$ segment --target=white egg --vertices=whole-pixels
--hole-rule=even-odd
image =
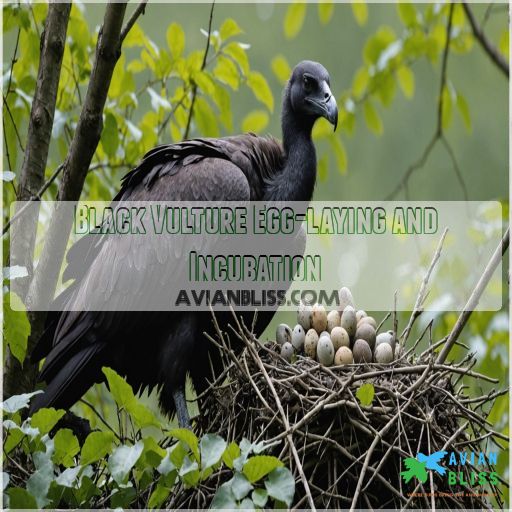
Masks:
[[[331,366],[333,363],[335,354],[334,347],[331,340],[329,336],[322,336],[319,340],[317,346],[317,360],[325,366]]]
[[[299,324],[297,324],[294,328],[291,335],[291,342],[293,346],[297,351],[301,351],[303,348],[305,340],[306,334],[303,327]]]
[[[381,343],[375,348],[374,357],[375,362],[382,364],[390,364],[393,360],[393,351],[391,346],[387,343]]]
[[[340,324],[345,330],[351,338],[355,335],[356,329],[357,324],[355,311],[352,306],[348,305],[344,310],[341,316]]]
[[[281,347],[281,356],[289,362],[291,362],[293,354],[294,354],[294,349],[291,343],[287,342],[285,342]]]
[[[290,327],[286,324],[279,324],[276,329],[276,342],[280,345],[282,345],[287,342],[291,343],[291,335],[292,333]]]
[[[347,287],[343,287],[339,290],[338,294],[339,302],[339,310],[341,314],[344,311],[347,306],[352,306],[350,307],[355,308],[355,305],[353,297],[351,292]]]
[[[393,350],[393,352],[395,352],[396,340],[393,331],[389,331],[378,334],[376,338],[376,347],[382,343],[386,343],[390,345]]]
[[[299,304],[297,315],[297,323],[301,325],[306,333],[312,326],[312,306],[301,301]]]

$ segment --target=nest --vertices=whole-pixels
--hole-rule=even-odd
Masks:
[[[209,338],[221,349],[226,369],[199,399],[201,414],[197,421],[198,433],[216,432],[229,441],[239,441],[244,437],[254,442],[265,441],[269,446],[265,453],[277,456],[293,471],[296,481],[295,508],[457,508],[470,509],[503,505],[502,489],[506,482],[488,483],[482,486],[466,484],[482,469],[468,463],[447,468],[463,476],[463,483],[448,485],[447,478],[431,471],[423,484],[414,478],[406,484],[399,474],[405,470],[404,459],[438,451],[478,453],[501,447],[500,440],[507,437],[493,431],[485,416],[495,398],[507,391],[494,392],[478,397],[467,397],[463,378],[491,382],[496,380],[472,371],[473,360],[470,354],[459,365],[435,364],[434,352],[446,339],[432,345],[420,355],[413,355],[421,338],[390,365],[381,366],[377,364],[326,367],[309,358],[300,356],[291,364],[280,356],[275,343],[261,344],[251,332],[236,320],[237,327],[231,331],[245,347],[239,356],[235,356],[227,333],[217,330],[217,339]],[[199,489],[174,494],[173,507],[207,507],[224,475],[216,474]],[[375,395],[370,406],[362,406],[356,392],[364,383],[372,383]]]

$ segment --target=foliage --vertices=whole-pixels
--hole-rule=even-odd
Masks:
[[[81,446],[75,434],[69,428],[59,428],[58,422],[65,412],[53,409],[41,409],[31,417],[22,420],[22,413],[35,393],[12,397],[2,403],[4,419],[4,451],[6,458],[3,477],[5,487],[4,506],[14,508],[64,508],[81,507],[92,508],[115,507],[161,508],[173,498],[179,489],[186,490],[220,477],[222,482],[211,505],[215,508],[262,508],[274,504],[290,505],[294,495],[295,483],[291,472],[275,457],[262,454],[267,447],[262,443],[254,444],[244,439],[239,443],[228,444],[217,434],[205,434],[199,440],[192,431],[185,429],[168,429],[167,425],[159,422],[135,396],[130,386],[111,369],[103,368],[122,423],[131,425],[130,431],[118,429],[97,430],[90,433]],[[150,435],[143,428],[151,425],[160,436]]]
[[[231,133],[234,129],[230,94],[244,87],[251,91],[264,108],[251,111],[243,120],[243,130],[262,132],[268,123],[268,113],[274,110],[273,94],[263,74],[251,68],[247,44],[240,41],[243,31],[234,19],[228,18],[209,31],[204,30],[204,48],[191,48],[181,25],[172,22],[166,29],[166,45],[158,46],[137,22],[129,32],[123,44],[123,51],[114,71],[104,115],[103,131],[85,184],[84,195],[92,200],[102,200],[114,196],[119,182],[118,171],[125,172],[135,165],[148,150],[160,143],[179,140],[192,136],[217,136]],[[8,206],[15,196],[16,172],[20,167],[24,149],[20,134],[26,133],[32,99],[35,90],[39,55],[39,39],[48,6],[44,3],[31,5],[4,4],[4,36],[20,38],[14,61],[5,60],[3,72],[6,104],[9,114],[4,118],[5,134],[5,154],[3,179],[11,184],[4,188],[4,204]],[[98,30],[90,31],[87,20],[87,6],[73,3],[68,30],[68,43],[65,48],[52,136],[56,140],[57,150],[51,151],[46,172],[48,178],[66,156],[89,80]],[[49,188],[50,196],[55,197],[56,184]],[[4,219],[8,217],[8,208],[4,212]]]

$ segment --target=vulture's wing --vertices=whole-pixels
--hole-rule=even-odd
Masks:
[[[96,380],[105,361],[105,354],[112,351],[112,341],[123,339],[122,333],[129,333],[140,316],[130,311],[135,303],[150,290],[161,289],[167,285],[168,269],[176,273],[184,263],[190,247],[167,247],[159,243],[157,248],[134,237],[89,235],[83,238],[70,250],[65,278],[75,280],[63,301],[73,302],[75,311],[63,311],[49,328],[35,352],[39,358],[47,356],[41,372],[41,378],[49,383],[47,390],[36,407],[49,406],[64,395],[67,389],[73,390],[72,394],[83,393],[82,377],[88,380],[87,388]],[[126,175],[116,201],[256,201],[265,181],[280,169],[282,149],[275,140],[248,135],[218,139],[198,139],[155,148],[146,155],[139,166]],[[110,309],[116,299],[119,311],[77,311],[90,291],[101,296]],[[63,401],[71,404],[78,399],[78,395]],[[85,258],[72,257],[74,253],[84,254]]]

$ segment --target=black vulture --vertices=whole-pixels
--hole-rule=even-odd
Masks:
[[[329,74],[321,64],[311,61],[302,61],[295,67],[284,91],[282,106],[282,145],[273,138],[246,134],[215,139],[200,138],[157,147],[146,154],[140,164],[125,176],[116,201],[311,201],[316,179],[316,156],[311,134],[314,122],[322,116],[336,127],[338,116],[336,101],[331,92]],[[101,367],[109,366],[125,377],[135,389],[160,386],[160,406],[170,415],[176,413],[181,426],[190,426],[184,392],[186,377],[190,376],[195,390],[199,393],[205,389],[212,370],[221,363],[217,350],[207,343],[203,333],[211,328],[211,315],[208,311],[181,312],[85,311],[71,311],[64,309],[60,312],[50,313],[45,331],[32,353],[32,361],[45,360],[39,378],[47,384],[45,391],[35,397],[31,407],[32,412],[44,407],[70,408],[94,383],[102,381]],[[100,242],[88,248],[85,261],[68,265],[63,278],[74,281],[56,300],[64,305],[91,277],[91,272],[105,264]],[[274,313],[258,315],[256,334],[261,333],[270,321]],[[90,244],[86,236],[74,245]],[[221,315],[220,323],[228,320]]]

